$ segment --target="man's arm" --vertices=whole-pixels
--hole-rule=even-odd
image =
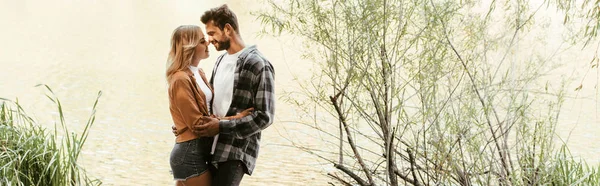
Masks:
[[[274,70],[272,66],[267,61],[262,61],[255,65],[258,67],[252,78],[252,85],[255,86],[256,94],[254,94],[254,110],[250,115],[237,119],[219,121],[219,133],[228,134],[233,136],[236,138],[246,138],[259,132],[268,127],[273,122],[274,118],[275,103]]]

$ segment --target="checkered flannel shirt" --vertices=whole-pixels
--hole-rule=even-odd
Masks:
[[[218,162],[222,162],[230,160],[241,160],[247,167],[246,173],[251,175],[258,155],[261,136],[261,131],[269,126],[274,120],[275,101],[274,74],[274,69],[270,62],[257,50],[256,46],[252,46],[247,48],[239,55],[236,66],[235,72],[232,102],[227,112],[227,116],[232,116],[248,108],[254,107],[254,111],[249,115],[240,119],[228,120],[222,120],[219,122],[220,128],[220,132],[212,161],[213,165],[218,166]],[[222,59],[225,54],[219,56],[212,73],[210,84],[213,85],[215,74],[218,67]],[[212,102],[210,107],[212,109]]]

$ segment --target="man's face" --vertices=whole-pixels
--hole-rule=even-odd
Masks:
[[[206,24],[206,31],[209,39],[208,41],[214,45],[216,50],[219,51],[225,50],[229,49],[230,45],[230,38],[223,30],[219,29],[219,27],[215,25],[213,21],[211,21]],[[226,29],[228,28],[223,28]]]

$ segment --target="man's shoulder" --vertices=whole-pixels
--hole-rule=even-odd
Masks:
[[[263,64],[269,61],[265,58],[265,57],[258,53],[250,53],[246,56],[245,61],[246,63],[251,64]]]
[[[265,67],[266,66],[272,66],[269,60],[261,53],[256,49],[254,49],[254,50],[247,53],[244,59],[244,64],[245,64],[249,67],[251,67],[255,69],[261,69]]]

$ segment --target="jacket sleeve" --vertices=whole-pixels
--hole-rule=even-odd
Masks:
[[[274,119],[275,102],[274,71],[273,67],[267,62],[263,61],[253,73],[255,77],[252,77],[252,86],[257,88],[251,90],[256,92],[253,98],[255,104],[250,107],[254,107],[254,111],[249,115],[239,119],[227,120],[223,120],[219,121],[220,129],[220,133],[232,135],[234,137],[240,139],[249,137],[261,131],[271,125]]]
[[[170,90],[173,97],[172,99],[177,110],[181,117],[184,121],[186,126],[190,127],[197,123],[202,116],[203,116],[197,103],[195,97],[194,93],[192,91],[192,87],[188,80],[184,79],[177,79],[169,86],[171,86]]]

